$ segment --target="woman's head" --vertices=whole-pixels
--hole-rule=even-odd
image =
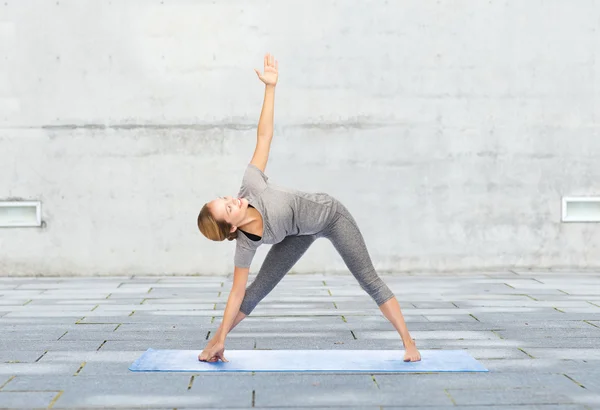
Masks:
[[[248,201],[243,198],[235,198],[227,196],[225,197],[220,197],[204,205],[201,210],[198,216],[198,227],[202,234],[213,241],[222,241],[226,239],[231,240],[237,238],[237,229],[242,223],[246,217],[246,213],[248,208]]]

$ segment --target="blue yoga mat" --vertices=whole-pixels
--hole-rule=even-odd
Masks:
[[[225,356],[229,362],[206,363],[198,360],[199,350],[155,350],[150,348],[130,366],[129,370],[139,372],[326,372],[330,373],[357,372],[485,372],[489,371],[464,350],[428,350],[420,351],[422,360],[418,362],[403,362],[404,350],[225,350]]]

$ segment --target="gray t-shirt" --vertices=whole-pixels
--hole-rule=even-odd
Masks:
[[[238,232],[234,262],[236,267],[249,268],[257,248],[262,244],[275,244],[281,242],[286,236],[314,234],[324,229],[337,208],[337,200],[326,193],[307,193],[278,186],[269,182],[267,176],[255,165],[249,164],[246,169],[238,196],[245,198],[262,215],[264,228],[262,237],[260,241],[253,241],[242,232]]]

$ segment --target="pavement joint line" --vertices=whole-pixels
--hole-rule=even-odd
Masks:
[[[149,293],[153,290],[153,286],[152,288],[151,286],[147,292],[148,293]]]
[[[600,305],[594,303],[590,301],[587,301],[587,303],[589,303],[593,305],[593,306],[600,307]]]
[[[98,304],[92,308],[91,311],[92,311],[96,310],[99,306],[99,304]]]
[[[135,310],[131,312],[128,316],[131,317],[135,312]]]
[[[252,392],[252,406],[254,409],[255,405],[256,393],[254,389]]]
[[[65,331],[65,333],[58,338],[57,341],[61,340],[63,336],[64,337],[68,332],[69,331]]]
[[[209,340],[210,334],[212,332],[208,331],[207,335],[205,340]]]
[[[24,307],[26,305],[33,301],[33,299],[29,299],[28,301],[23,304]]]
[[[217,303],[215,303],[213,307],[213,310],[217,310]]]
[[[449,389],[444,389],[444,391],[447,396],[451,401],[454,406],[458,405],[457,404],[452,396],[448,390]]]
[[[192,375],[190,378],[189,384],[188,385],[187,390],[191,390],[195,377],[195,375]]]
[[[14,379],[17,377],[14,375],[12,376],[4,383],[0,386],[0,391],[9,383]]]
[[[215,319],[215,317],[214,315],[211,319],[211,322],[209,323],[213,324]]]
[[[525,296],[530,298],[531,299],[535,301],[539,301],[539,300],[527,294],[523,294],[520,296]]]
[[[326,282],[324,279],[322,282],[324,286],[327,286]]]
[[[119,288],[125,283],[122,282],[116,287]]]
[[[552,308],[558,311],[558,312],[565,313],[564,311],[559,309],[559,308],[554,307]]]
[[[559,291],[567,295],[571,295],[570,294],[560,289],[556,289]]]
[[[101,345],[97,348],[97,351],[99,351],[107,341],[108,340],[104,340]]]
[[[516,289],[516,288],[506,283],[503,284],[505,285],[512,289]]]
[[[492,330],[490,331],[501,339],[504,339],[504,337],[502,337],[499,333],[498,334],[496,330]]]
[[[351,331],[350,331],[354,339],[354,340],[358,340],[356,336],[353,331],[352,329]]]
[[[144,298],[140,303],[140,305],[144,304],[147,299],[148,298]]]
[[[535,281],[536,281],[541,284],[545,284],[545,283],[535,278],[530,278]]]
[[[344,315],[341,316],[341,317],[344,322],[347,323],[347,321]]]
[[[518,346],[518,350],[522,351],[525,354],[531,358],[535,359],[535,357],[528,353],[523,349],[519,347]]]
[[[35,360],[35,362],[37,362],[44,357],[45,353],[46,355],[48,351],[46,349],[42,355]]]
[[[378,389],[380,389],[380,387],[373,373],[372,375],[371,373],[372,379]]]
[[[75,324],[80,324],[81,321],[85,319],[85,316],[82,317],[75,322]]]
[[[476,320],[476,321],[480,322],[480,320],[472,314],[468,314]]]
[[[587,390],[587,388],[579,382],[574,379],[566,374],[563,373],[563,375],[567,378],[572,381],[580,387]]]
[[[600,328],[600,326],[594,324],[587,320],[583,320],[583,322],[595,327]]]
[[[77,371],[72,375],[74,376],[78,376],[80,372],[84,367],[86,364],[85,360],[80,366]]]
[[[106,297],[105,299],[109,299],[111,297],[112,293],[109,293]]]
[[[63,390],[60,390],[54,398],[53,398],[48,407],[48,409],[51,409],[64,392]]]
[[[338,310],[338,308],[335,302],[332,302],[336,310],[337,308]]]
[[[330,289],[327,289],[330,296],[334,296],[333,295]]]

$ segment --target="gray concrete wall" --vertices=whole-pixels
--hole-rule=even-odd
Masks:
[[[0,274],[209,274],[231,272],[234,243],[213,243],[203,238],[194,224],[201,205],[215,196],[236,193],[245,167],[252,154],[263,89],[252,68],[261,68],[263,54],[269,50],[280,60],[280,82],[277,90],[275,135],[267,174],[277,183],[309,191],[327,191],[347,204],[361,226],[375,266],[382,271],[443,271],[485,269],[567,267],[600,267],[600,223],[561,223],[561,197],[600,194],[599,75],[600,2],[592,0],[348,1],[312,0],[293,1],[89,0],[4,0],[0,10],[0,199],[42,200],[43,228],[0,228]],[[343,263],[327,240],[318,241],[295,267],[295,272],[344,271]],[[258,252],[252,269],[256,272],[269,247]]]

